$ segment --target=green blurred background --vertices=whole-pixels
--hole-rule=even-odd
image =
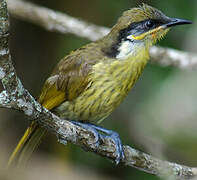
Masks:
[[[102,126],[119,132],[123,143],[131,146],[160,158],[191,166],[197,166],[197,121],[196,117],[197,107],[196,99],[197,85],[196,81],[197,71],[186,71],[168,67],[162,67],[153,64],[149,64],[138,82],[127,98],[113,114],[102,123]],[[48,135],[39,148],[34,154],[29,163],[25,172],[22,172],[21,179],[68,179],[72,180],[77,179],[104,179],[127,180],[131,179],[140,180],[158,180],[159,178],[130,167],[126,167],[121,165],[116,166],[108,160],[92,153],[86,152],[74,145],[69,144],[66,147],[58,143],[53,135]],[[72,50],[78,48],[90,41],[68,34],[64,35],[57,33],[48,32],[37,26],[11,17],[11,30],[10,45],[12,57],[16,70],[24,85],[36,98],[38,96],[43,83],[59,60]],[[196,32],[197,26],[195,22],[197,9],[197,0],[167,0],[163,1],[153,0],[60,0],[53,1],[49,0],[42,1],[38,0],[31,1],[35,3],[56,10],[63,12],[75,17],[79,17],[95,24],[104,26],[111,27],[115,24],[117,19],[124,10],[139,5],[143,2],[162,10],[167,16],[184,18],[194,21],[193,25],[174,28],[159,45],[187,51],[196,52],[197,48],[196,44],[197,36]],[[11,152],[14,148],[28,125],[27,119],[23,114],[10,110],[1,109],[0,114],[1,118],[0,123],[0,166],[4,166]]]

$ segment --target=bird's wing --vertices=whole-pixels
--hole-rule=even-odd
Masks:
[[[83,47],[75,51],[60,61],[54,70],[52,74],[46,81],[42,89],[41,94],[39,98],[39,102],[46,108],[50,110],[59,105],[63,102],[66,101],[71,101],[80,95],[84,90],[87,86],[90,81],[89,76],[92,67],[96,62],[101,60],[101,52],[98,52],[94,49],[91,53],[91,48],[87,47],[84,49]]]

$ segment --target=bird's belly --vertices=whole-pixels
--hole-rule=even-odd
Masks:
[[[97,64],[95,68],[95,72],[90,76],[90,82],[86,89],[73,101],[67,101],[63,103],[55,109],[56,113],[61,116],[60,117],[72,120],[85,121],[100,121],[104,119],[111,114],[111,113],[122,101],[128,93],[131,88],[141,73],[143,68],[146,63],[143,60],[142,63],[130,63],[123,66],[118,65],[121,62],[113,63],[114,67],[109,68],[105,68],[103,64]]]
[[[61,117],[62,118],[73,120],[82,121],[86,121],[90,122],[95,121],[99,121],[107,117],[121,102],[124,97],[121,95],[119,90],[115,87],[109,83],[105,84],[101,83],[103,85],[99,86],[92,83],[90,87],[85,90],[82,94],[73,101],[67,101],[63,103],[57,108],[55,108],[55,113]]]
[[[117,82],[110,78],[103,78],[90,83],[89,87],[78,97],[75,100],[71,101],[67,101],[63,103],[55,109],[56,114],[63,118],[73,120],[82,121],[86,121],[90,122],[95,121],[100,121],[104,119],[111,114],[111,113],[122,101],[132,86],[135,80],[131,78],[126,80]]]

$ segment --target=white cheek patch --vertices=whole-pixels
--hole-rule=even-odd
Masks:
[[[133,51],[134,50],[133,47],[134,49],[133,45],[134,46],[132,42],[128,40],[129,41],[123,41],[118,49],[119,50],[119,54],[115,57],[118,59],[124,59],[130,55]]]

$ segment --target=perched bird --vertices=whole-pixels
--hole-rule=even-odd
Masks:
[[[122,149],[122,145],[117,133],[100,127],[96,125],[90,124],[102,121],[113,112],[116,107],[122,102],[141,74],[149,58],[149,47],[166,35],[170,28],[176,25],[187,24],[191,24],[191,21],[174,18],[169,18],[160,11],[150,6],[143,4],[142,6],[125,11],[112,28],[110,33],[98,41],[90,43],[72,52],[60,61],[44,84],[38,101],[46,108],[50,110],[61,118],[71,120],[75,124],[84,128],[89,128],[99,134],[99,130],[112,138],[116,144],[117,148],[117,153],[116,164],[124,157]],[[34,121],[26,131],[10,158],[9,165],[18,157],[19,161],[27,157],[35,148],[39,143],[46,130],[37,125]]]

